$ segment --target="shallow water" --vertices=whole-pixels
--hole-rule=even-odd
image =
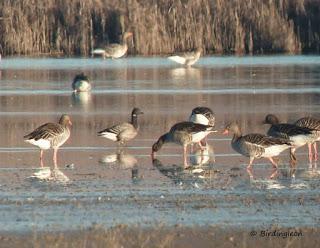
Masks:
[[[87,59],[83,58],[57,59],[4,58],[0,63],[0,211],[2,225],[0,231],[65,230],[84,228],[96,223],[107,227],[119,224],[131,224],[152,225],[160,223],[168,224],[237,226],[245,224],[249,226],[277,224],[288,226],[320,226],[319,201],[319,186],[320,171],[316,164],[308,165],[305,147],[298,150],[298,169],[292,179],[288,166],[288,153],[283,153],[279,158],[281,167],[275,180],[268,179],[273,172],[268,160],[255,160],[254,179],[250,179],[245,169],[248,160],[235,153],[230,146],[230,138],[217,133],[210,137],[209,142],[212,147],[208,164],[188,170],[182,170],[181,147],[170,145],[161,150],[155,161],[150,159],[151,145],[176,122],[186,120],[195,106],[209,106],[216,113],[217,129],[221,130],[228,121],[238,120],[244,132],[266,132],[268,127],[261,124],[267,112],[277,114],[283,122],[290,122],[307,115],[318,117],[320,86],[320,56],[263,56],[259,57],[204,57],[191,69],[182,68],[164,58],[126,58],[118,60]],[[62,113],[69,113],[73,122],[71,137],[59,151],[58,158],[59,170],[52,169],[52,151],[45,151],[45,166],[50,167],[39,171],[39,151],[34,147],[23,142],[23,136],[45,122],[56,121]],[[131,111],[134,106],[140,107],[145,113],[140,119],[140,133],[122,152],[118,152],[115,143],[96,136],[97,132],[115,123],[128,120]],[[72,94],[71,83],[75,74],[84,71],[93,80],[93,91],[88,94]]]

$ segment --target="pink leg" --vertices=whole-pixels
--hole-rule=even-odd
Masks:
[[[278,166],[275,161],[274,161],[272,157],[270,157],[268,158],[274,167],[274,168],[278,168]]]
[[[45,166],[43,164],[43,150],[40,150],[40,163],[41,167]]]
[[[58,167],[57,164],[57,153],[58,149],[56,147],[54,150],[53,157],[54,167],[57,168]]]
[[[313,143],[314,151],[314,161],[317,161],[318,159],[317,145],[317,143],[315,142]]]
[[[186,155],[187,151],[187,145],[184,145],[183,148],[183,154],[184,164],[184,168],[187,168],[188,167],[187,160],[187,153]]]
[[[295,167],[297,161],[295,156],[295,152],[296,148],[291,148],[290,151],[290,165],[291,167]]]
[[[254,157],[250,157],[249,164],[247,167],[248,170],[252,170],[252,164],[254,160]]]
[[[205,146],[203,146],[201,142],[202,141],[198,142],[198,144],[202,152],[205,148]]]
[[[270,179],[272,179],[276,177],[278,173],[278,169],[276,168],[274,168],[274,169],[271,175],[270,174]]]
[[[312,163],[313,158],[312,149],[312,144],[310,143],[308,143],[308,151],[309,163]]]

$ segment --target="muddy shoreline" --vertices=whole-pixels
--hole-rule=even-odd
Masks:
[[[151,228],[131,227],[124,225],[119,225],[112,228],[106,229],[96,226],[83,230],[68,232],[32,232],[23,234],[11,233],[0,233],[1,247],[102,247],[212,247],[213,245],[217,247],[237,247],[241,248],[258,246],[279,248],[288,246],[291,247],[315,247],[320,243],[319,228],[301,227],[284,228],[279,226],[259,227],[252,229],[246,227],[232,228],[223,228],[214,226],[200,227],[182,227],[178,225],[171,227],[159,225]]]

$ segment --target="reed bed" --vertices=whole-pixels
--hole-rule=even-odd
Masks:
[[[131,30],[134,34],[133,39],[129,40],[129,53],[142,55],[169,54],[175,51],[185,51],[201,46],[207,54],[217,53],[222,54],[234,53],[239,54],[290,53],[320,53],[320,0],[71,0],[67,1],[61,0],[0,0],[0,52],[4,55],[24,55],[59,54],[69,56],[81,55],[88,56],[93,48],[102,47],[111,42],[119,42],[120,34],[126,30]]]

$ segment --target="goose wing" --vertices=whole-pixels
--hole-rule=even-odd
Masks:
[[[50,140],[63,133],[64,133],[64,129],[60,124],[54,123],[47,123],[42,125],[29,134],[24,136],[24,139],[27,140],[31,139],[38,140],[43,139]]]

